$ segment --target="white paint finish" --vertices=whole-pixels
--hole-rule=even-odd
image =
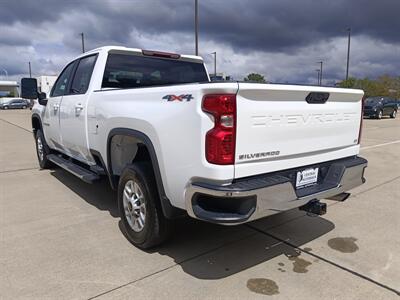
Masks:
[[[94,161],[91,157],[87,138],[87,104],[90,93],[86,94],[69,95],[63,96],[60,107],[60,127],[61,141],[63,146],[63,150],[70,156],[83,162],[94,163]]]
[[[237,178],[301,166],[358,154],[358,138],[361,114],[361,100],[363,95],[362,91],[321,87],[259,84],[240,83],[237,98],[237,127],[235,176]],[[310,92],[330,92],[329,100],[324,104],[309,104],[304,100]],[[254,158],[256,153],[268,153],[262,158]],[[249,155],[253,157],[243,159],[243,155]]]
[[[33,109],[32,112],[42,112],[42,120],[43,130],[46,141],[51,148],[55,149],[60,150],[57,146],[61,143],[61,138],[59,125],[59,121],[60,105],[62,99],[62,95],[57,97],[53,97],[49,98],[46,106],[44,107],[40,105],[35,101],[35,107],[39,107],[37,109]]]
[[[185,188],[190,181],[198,179],[225,182],[230,182],[236,177],[242,177],[291,168],[335,159],[358,154],[359,148],[357,141],[361,110],[362,91],[319,87],[221,82],[222,83],[189,84],[159,87],[128,89],[100,89],[104,70],[109,51],[130,52],[139,56],[141,50],[122,47],[103,47],[83,54],[78,58],[95,53],[98,54],[88,92],[84,95],[65,96],[61,119],[62,151],[89,164],[94,162],[88,149],[98,150],[107,164],[107,142],[109,134],[114,128],[126,128],[142,132],[149,138],[154,146],[166,195],[176,207],[185,208],[184,197]],[[281,151],[275,159],[254,161],[223,166],[209,164],[205,158],[205,135],[213,126],[213,120],[200,109],[203,96],[212,93],[237,93],[237,134],[236,155],[270,151]],[[331,96],[326,104],[307,104],[304,99],[310,91],[330,92]],[[191,94],[194,98],[190,101],[177,101],[167,102],[163,97],[170,94],[178,95]],[[77,117],[75,105],[79,102],[84,107]],[[200,60],[199,57],[181,56],[182,60]],[[57,135],[60,131],[55,129],[46,139]],[[43,109],[37,106],[33,110],[40,113]],[[77,101],[68,101],[75,96]],[[46,113],[52,106],[47,105]]]
[[[218,84],[195,84],[136,89],[103,91],[93,93],[89,103],[89,111],[96,111],[95,116],[89,116],[89,128],[93,127],[92,121],[98,124],[98,134],[89,134],[89,143],[92,149],[98,150],[106,158],[106,141],[111,130],[115,128],[125,128],[132,129],[142,132],[148,136],[152,142],[155,149],[166,194],[173,204],[181,208],[185,208],[184,199],[184,190],[189,181],[196,177],[225,181],[233,179],[234,165],[220,166],[209,164],[205,159],[205,150],[204,139],[205,133],[213,127],[213,123],[209,117],[201,111],[201,102],[203,95],[216,92],[235,93],[237,89],[237,83],[222,83]],[[168,102],[161,97],[169,94],[191,94],[195,98],[189,102]]]

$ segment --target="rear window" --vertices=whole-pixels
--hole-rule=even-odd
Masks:
[[[383,100],[383,98],[381,97],[371,97],[367,98],[365,102],[370,105],[377,104]]]
[[[200,82],[208,82],[207,74],[203,64],[199,63],[176,60],[123,54],[109,54],[103,77],[102,88],[135,88],[162,85],[167,85]]]

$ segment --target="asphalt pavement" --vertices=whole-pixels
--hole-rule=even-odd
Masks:
[[[173,238],[163,246],[147,252],[138,249],[131,245],[121,232],[115,192],[110,189],[107,180],[88,185],[61,169],[39,171],[32,134],[29,110],[0,111],[0,299],[87,299],[91,298],[108,299],[253,299],[260,298],[283,299],[400,299],[400,119],[364,120],[361,155],[370,161],[366,173],[367,183],[351,191],[351,197],[343,203],[325,200],[328,205],[328,213],[321,217],[310,216],[297,209],[240,226],[227,227],[209,224],[190,219],[179,220]]]

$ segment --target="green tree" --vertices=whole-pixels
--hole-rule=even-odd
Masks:
[[[358,79],[352,77],[339,83],[339,87],[346,88],[353,88],[360,89],[364,90],[366,97],[379,96],[389,96],[395,98],[400,98],[400,77],[392,77],[387,75],[383,75],[378,78],[374,80],[368,78]]]
[[[357,79],[353,77],[350,77],[346,80],[344,80],[339,83],[339,87],[344,88],[354,88],[357,82]]]
[[[248,81],[262,83],[266,83],[265,77],[263,75],[256,73],[251,73],[247,75],[248,76],[244,78],[244,81]]]

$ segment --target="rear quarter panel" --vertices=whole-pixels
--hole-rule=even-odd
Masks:
[[[166,195],[174,206],[185,208],[184,193],[187,183],[196,178],[206,178],[227,183],[233,179],[234,166],[218,166],[209,164],[205,158],[204,138],[207,131],[213,127],[213,120],[201,110],[201,104],[204,93],[237,93],[237,83],[209,84],[190,84],[162,87],[158,87],[118,90],[108,90],[93,92],[88,105],[88,135],[90,148],[99,151],[104,159],[108,157],[106,140],[111,130],[115,128],[127,128],[139,131],[147,135],[152,142],[155,149]],[[181,95],[190,94],[194,98],[189,101],[183,100],[168,101],[163,98],[167,95]]]

